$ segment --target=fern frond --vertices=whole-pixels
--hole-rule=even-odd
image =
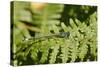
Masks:
[[[35,13],[34,17],[33,15],[33,20],[34,22],[32,23],[38,23],[38,25],[41,25],[42,34],[43,32],[47,33],[45,32],[50,32],[50,30],[54,30],[52,28],[52,23],[56,23],[55,24],[59,22],[58,19],[62,16],[60,14],[63,8],[63,5],[52,4],[52,5],[47,4],[42,12],[38,13]],[[35,18],[36,16],[36,20]],[[56,9],[56,10],[55,11],[55,9]],[[33,10],[33,12],[34,12],[34,11]],[[37,19],[37,17],[38,17],[38,18]],[[54,25],[53,24],[53,26],[54,26]]]
[[[48,59],[49,51],[50,47],[51,46],[47,44],[49,44],[48,40],[46,41],[44,41],[40,44],[44,44],[40,47],[40,51],[42,54],[40,58],[39,63],[45,63]],[[45,46],[45,47],[44,48],[44,46]]]
[[[61,52],[60,56],[62,60],[62,63],[66,63],[68,61],[69,57],[69,51],[70,41],[64,40],[64,41],[61,45]]]
[[[70,53],[70,55],[71,61],[69,62],[75,62],[78,56],[78,42],[74,42],[76,41],[72,42],[72,45],[71,43],[69,48],[71,49],[69,49]]]
[[[52,64],[56,62],[57,55],[59,51],[59,47],[60,49],[59,44],[54,44],[54,46],[50,49],[52,49],[52,53],[51,51],[49,58],[49,63]]]
[[[82,61],[84,60],[86,53],[87,55],[88,47],[86,43],[87,41],[86,40],[84,41],[85,40],[81,41],[79,49],[79,57],[81,60]]]
[[[34,64],[38,64],[38,59],[39,61],[38,57],[37,53],[38,55],[38,49],[36,48],[32,48],[31,53],[31,57],[34,62]]]

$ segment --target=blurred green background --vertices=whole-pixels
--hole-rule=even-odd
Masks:
[[[11,2],[11,38],[12,36],[11,45],[11,65],[24,65],[43,64],[49,64],[60,63],[77,62],[96,61],[97,59],[97,6],[85,5],[74,5],[68,4],[70,5],[65,4],[47,3],[37,3],[31,2],[17,1],[13,1],[15,2]],[[70,32],[70,34],[69,38],[59,38],[55,37],[50,39],[46,38],[42,41],[39,39],[32,39],[28,40],[28,38],[35,37],[46,36],[44,35],[60,33],[61,32]]]

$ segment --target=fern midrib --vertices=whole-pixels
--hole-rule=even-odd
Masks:
[[[43,12],[43,15],[41,23],[42,23],[41,27],[42,33],[47,33],[47,29],[48,30],[47,28],[49,27],[46,27],[46,23],[48,19],[47,17],[48,15],[47,11],[48,13],[47,7],[46,7]]]

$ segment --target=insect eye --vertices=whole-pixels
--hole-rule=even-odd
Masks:
[[[62,32],[58,35],[60,35],[60,37],[65,38],[69,36],[71,34],[68,32]]]

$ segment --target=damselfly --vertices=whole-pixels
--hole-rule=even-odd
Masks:
[[[38,40],[49,39],[54,37],[59,38],[67,38],[71,35],[70,34],[69,32],[59,32],[61,33],[52,34],[44,35],[46,36],[37,37],[25,38],[24,42],[25,41],[30,40]]]

